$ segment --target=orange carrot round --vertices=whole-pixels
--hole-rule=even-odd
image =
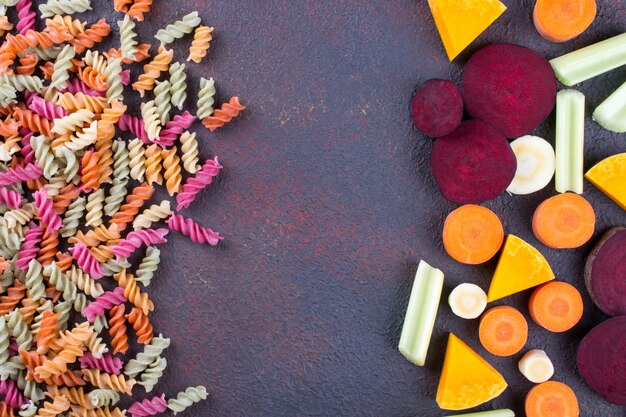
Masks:
[[[447,252],[453,259],[465,264],[481,264],[492,258],[498,251],[502,245],[504,238],[504,233],[502,225],[496,214],[487,208],[472,204],[468,204],[460,207],[451,212],[445,220],[443,231],[443,243]]]
[[[578,36],[584,32],[591,24],[595,18],[596,14],[596,0],[537,0],[534,9],[533,18],[536,29],[543,38],[553,42],[565,42]]]
[[[553,281],[544,284],[535,289],[530,297],[529,306],[529,311],[532,318],[537,324],[546,329],[553,332],[563,332],[568,330],[578,323],[583,313],[583,303],[582,298],[578,290],[573,286],[567,283],[558,281]]]
[[[479,328],[479,338],[484,348],[491,353],[497,356],[510,356],[520,351],[525,345],[528,335],[528,325],[523,315],[515,308],[508,306],[499,306],[491,308],[485,312],[481,318]]]
[[[530,390],[526,397],[525,404],[526,417],[579,417],[579,408],[576,396],[572,389],[568,386],[560,382],[554,381],[550,381],[537,385]]]
[[[557,248],[577,248],[589,241],[595,231],[595,213],[593,208],[586,199],[579,195],[572,193],[563,193],[547,199],[538,206],[534,214],[532,223],[533,231],[538,240],[548,247]]]

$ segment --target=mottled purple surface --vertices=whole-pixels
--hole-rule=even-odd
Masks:
[[[199,127],[202,158],[219,156],[225,174],[184,213],[227,237],[217,248],[192,244],[187,238],[171,233],[162,249],[163,263],[149,290],[155,301],[154,326],[173,340],[167,352],[168,370],[154,392],[172,395],[190,385],[206,384],[211,398],[184,414],[219,417],[241,416],[432,417],[453,414],[438,409],[434,399],[448,331],[453,331],[502,371],[511,386],[503,395],[479,409],[511,408],[523,416],[523,399],[531,385],[516,370],[520,355],[497,359],[481,348],[476,334],[478,322],[456,318],[443,302],[425,369],[413,366],[400,355],[396,348],[416,264],[422,258],[446,271],[445,298],[456,284],[469,281],[487,288],[495,263],[475,267],[459,265],[446,255],[439,235],[444,217],[456,206],[442,199],[427,165],[432,141],[416,133],[408,108],[414,87],[432,77],[460,80],[462,65],[479,46],[498,41],[520,43],[550,58],[626,30],[626,0],[600,0],[597,20],[580,39],[558,46],[541,39],[532,26],[530,1],[505,1],[510,9],[453,64],[448,63],[425,0],[377,1],[366,0],[318,1],[290,0],[208,1],[154,1],[154,13],[138,26],[144,42],[159,28],[196,8],[205,22],[215,27],[215,38],[205,63],[188,65],[191,80],[212,75],[217,80],[219,102],[237,94],[249,109],[231,126],[212,134]],[[626,213],[586,182],[586,195],[598,212],[598,233],[582,250],[550,251],[535,240],[529,226],[533,210],[554,188],[529,196],[502,196],[487,205],[500,215],[507,231],[536,244],[552,264],[559,278],[583,288],[584,257],[603,230],[626,222]],[[566,334],[551,334],[530,322],[528,348],[544,348],[556,364],[556,379],[572,385],[580,401],[582,416],[622,417],[626,414],[624,407],[611,406],[583,384],[575,368],[575,349],[583,334],[605,318],[584,293],[586,311],[582,323]],[[587,126],[586,167],[626,147],[626,137],[602,130],[589,119]],[[626,67],[582,84],[589,112],[626,78]],[[501,300],[519,307],[527,317],[527,292]],[[554,118],[535,132],[553,141]],[[185,60],[189,38],[176,43],[176,59]],[[95,16],[111,8],[111,1],[97,0]],[[112,23],[122,16],[108,11],[103,15]]]

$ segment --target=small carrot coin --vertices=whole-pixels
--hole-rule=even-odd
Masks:
[[[537,239],[547,246],[553,248],[577,248],[589,241],[595,230],[595,211],[589,202],[581,196],[573,193],[563,193],[547,199],[538,206],[534,214],[532,224],[533,231]]]
[[[443,231],[443,243],[447,252],[453,259],[465,264],[481,264],[492,258],[502,246],[504,238],[504,231],[501,223],[497,215],[489,209],[478,205],[468,204],[460,207],[451,212],[445,220]]]
[[[565,42],[578,36],[584,32],[591,24],[596,16],[597,8],[595,0],[537,0],[534,9],[533,18],[536,29],[543,38],[553,42]]]
[[[479,338],[484,348],[491,353],[497,356],[510,356],[520,351],[524,346],[527,340],[528,334],[528,325],[523,315],[515,308],[508,306],[498,306],[491,308],[485,312],[481,318],[479,328]]]
[[[578,290],[573,286],[567,283],[558,281],[553,281],[542,285],[535,289],[530,298],[529,305],[529,311],[532,318],[538,325],[552,332],[563,332],[569,330],[578,323],[582,316],[584,308],[582,298]]]
[[[579,417],[579,408],[576,396],[572,389],[568,386],[560,382],[554,381],[549,381],[537,385],[530,390],[526,397],[525,404],[526,417]]]

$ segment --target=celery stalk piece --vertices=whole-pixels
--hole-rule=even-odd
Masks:
[[[509,409],[500,409],[498,410],[477,412],[466,414],[451,416],[447,417],[516,417],[513,411]]]
[[[603,102],[597,107],[593,114],[593,119],[604,128],[611,131],[621,133],[626,132],[626,82],[621,86]]]
[[[560,82],[568,87],[599,75],[619,67],[626,64],[626,33],[619,35],[553,59],[550,62]]]
[[[578,91],[569,89],[557,92],[556,109],[556,162],[555,179],[556,191],[562,193],[569,191],[582,195],[583,187],[584,119],[585,96]]]
[[[413,285],[402,330],[398,348],[401,353],[411,362],[419,366],[424,366],[428,348],[435,322],[443,286],[444,275],[442,271],[432,267],[424,261],[420,261]]]

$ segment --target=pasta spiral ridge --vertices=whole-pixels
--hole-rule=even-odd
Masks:
[[[56,303],[53,308],[53,311],[60,314],[58,321],[58,325],[57,330],[62,331],[66,329],[69,321],[70,315],[74,309],[73,308],[73,304],[69,301],[65,300]]]
[[[142,62],[150,57],[149,48],[150,50],[151,44],[143,43],[136,46],[137,51],[134,55],[132,59],[124,58],[122,55],[121,49],[112,48],[108,51],[103,53],[108,59],[116,58],[121,58],[123,64],[128,65],[134,62]]]
[[[117,375],[121,374],[123,363],[118,357],[113,356],[109,354],[103,354],[100,358],[96,358],[91,352],[87,352],[84,356],[80,357],[79,360],[81,368],[93,368],[98,369],[104,372]],[[121,305],[116,307],[122,307]]]
[[[129,153],[126,144],[123,140],[119,139],[113,142],[112,147],[114,163],[113,168],[113,177],[121,180],[129,178],[130,170],[129,166],[130,158]]]
[[[102,286],[82,270],[78,268],[74,265],[70,268],[66,273],[67,278],[73,283],[75,284],[78,289],[82,291],[87,295],[96,298],[104,293]]]
[[[23,34],[30,30],[34,29],[34,26],[36,14],[32,9],[32,0],[18,0],[16,4],[16,9],[18,13],[18,21],[16,25],[17,30],[22,34]]]
[[[59,251],[56,255],[56,260],[57,258],[56,265],[63,271],[67,271],[73,263],[74,259],[71,255],[67,253],[63,253]]]
[[[86,245],[82,242],[78,242],[70,250],[78,265],[79,266],[94,279],[98,279],[103,276],[103,272],[101,267],[97,261],[93,256]]]
[[[30,143],[35,153],[35,158],[40,166],[43,170],[43,174],[45,178],[50,179],[58,172],[59,167],[55,159],[55,155],[52,151],[49,138],[40,135],[32,138]]]
[[[171,104],[181,110],[183,109],[187,96],[186,92],[187,86],[185,69],[186,65],[176,62],[171,65],[169,69],[171,89],[170,91],[171,97]]]
[[[132,193],[126,196],[125,204],[120,209],[112,218],[110,221],[111,224],[116,224],[119,231],[122,232],[127,227],[128,223],[132,222],[142,206],[149,200],[155,191],[153,187],[147,183],[143,183],[133,189]]]
[[[159,358],[149,366],[144,373],[141,374],[141,381],[137,383],[143,386],[147,393],[151,392],[154,387],[162,376],[167,366],[167,360],[164,358]]]
[[[29,263],[36,258],[37,253],[39,250],[39,245],[44,232],[44,227],[32,227],[25,232],[21,248],[17,256],[17,260],[15,263],[15,268],[18,269],[25,270]]]
[[[75,49],[70,45],[66,45],[61,52],[55,61],[52,76],[51,83],[49,87],[49,93],[46,98],[50,100],[53,98],[53,92],[67,88],[70,76],[69,71],[73,64],[71,61],[75,56]]]
[[[92,121],[88,128],[84,128],[82,132],[79,132],[70,136],[70,140],[64,144],[67,148],[74,151],[78,151],[92,144],[96,141],[98,129],[97,130],[98,122],[96,121]]]
[[[38,178],[44,173],[38,164],[29,163],[23,166],[18,165],[13,168],[9,168],[4,172],[0,174],[0,186],[8,186],[14,183],[27,181]]]
[[[86,209],[86,199],[82,196],[71,202],[66,212],[62,221],[62,226],[60,230],[61,236],[66,238],[74,235],[78,229],[80,222],[83,217],[84,213]]]
[[[160,123],[164,124],[168,122],[170,118],[171,104],[170,102],[171,98],[170,89],[171,91],[171,83],[167,80],[162,81],[156,81],[154,91],[155,96],[154,103],[155,106],[160,119]]]
[[[191,12],[183,17],[182,19],[172,24],[168,24],[165,29],[160,29],[155,36],[161,43],[163,46],[173,42],[176,39],[180,39],[186,34],[190,33],[202,22],[197,12]]]
[[[113,172],[112,166],[114,161],[113,158],[112,145],[113,141],[109,138],[105,138],[96,141],[95,146],[96,151],[98,155],[98,172],[99,176],[98,181],[99,184],[107,183],[111,183],[111,176]],[[99,123],[99,127],[100,125],[103,123]]]
[[[191,174],[194,174],[200,169],[198,155],[198,143],[196,139],[196,134],[186,131],[182,133],[179,139],[181,144],[182,160],[183,166],[186,171]]]
[[[88,87],[96,91],[101,92],[105,92],[108,90],[109,86],[105,75],[99,72],[91,66],[88,66],[84,68],[80,68],[78,74],[78,78]]]
[[[78,293],[78,289],[75,283],[68,278],[54,262],[44,267],[44,276],[48,277],[49,283],[54,286],[55,289],[63,293],[63,298],[67,301],[71,303],[76,311],[81,312],[87,304],[87,299],[84,293]]]
[[[104,316],[105,311],[109,310],[115,306],[125,302],[126,298],[124,295],[124,288],[118,287],[111,291],[107,291],[93,301],[82,311],[82,315],[90,322],[93,322],[97,316]]]
[[[122,375],[115,375],[104,373],[97,369],[82,369],[83,378],[88,382],[99,388],[111,389],[117,392],[122,392],[128,395],[131,395],[132,388],[135,384],[135,379],[127,379]]]
[[[47,265],[53,261],[59,245],[59,231],[52,231],[51,229],[47,228],[44,233],[37,256],[37,261],[42,265]]]
[[[113,0],[114,10],[118,12],[127,12],[130,5],[132,5],[133,1],[134,0]]]
[[[131,85],[132,87],[139,92],[141,97],[144,97],[146,91],[151,91],[154,87],[155,81],[160,77],[161,73],[167,71],[173,58],[173,50],[169,50],[162,48],[152,61],[144,65],[144,72],[139,76],[137,81]]]
[[[78,110],[62,118],[53,120],[54,126],[51,130],[53,134],[54,133],[58,135],[63,135],[72,133],[83,126],[84,124],[89,123],[94,119],[95,115],[93,112],[87,109],[78,109]]]
[[[146,149],[144,154],[146,159],[145,160],[145,171],[146,181],[150,184],[156,183],[161,185],[163,180],[161,173],[162,167],[162,154],[160,149],[157,144],[153,144]]]
[[[163,159],[162,163],[164,170],[164,176],[166,188],[169,195],[172,196],[179,192],[181,187],[182,179],[180,162],[180,158],[176,153],[178,148],[174,147],[162,151],[161,154]]]
[[[245,110],[246,106],[242,105],[239,101],[238,97],[232,97],[229,102],[222,105],[220,109],[216,109],[211,116],[206,117],[202,121],[203,125],[212,132],[223,126],[239,115],[241,111]]]
[[[24,397],[15,383],[12,379],[7,379],[5,381],[0,380],[0,395],[4,395],[4,400],[10,407],[19,409],[21,405],[28,403],[28,400]]]
[[[57,105],[50,101],[47,101],[43,98],[39,96],[33,95],[28,106],[30,110],[47,119],[50,120],[66,117],[69,113],[62,107]]]
[[[55,417],[60,415],[66,411],[70,408],[70,403],[68,399],[64,396],[57,396],[53,398],[53,403],[45,401],[43,407],[39,409],[37,413],[37,417]],[[64,1],[60,0],[58,1]]]
[[[104,316],[98,316],[92,326],[93,333],[90,337],[86,342],[87,347],[89,352],[87,352],[97,359],[102,358],[103,355],[108,352],[108,347],[103,341],[99,334],[102,330],[102,328],[99,329],[97,325],[98,321],[104,321],[106,324],[106,320]],[[102,320],[98,320],[99,317]]]
[[[144,14],[149,12],[152,4],[153,0],[134,0],[134,2],[127,12],[127,14],[137,21],[144,21]]]
[[[107,100],[110,103],[123,100],[123,86],[121,73],[122,73],[121,61],[120,57],[109,60],[109,61],[107,66],[103,73],[107,80],[109,86],[106,92]]]
[[[39,8],[42,18],[50,17],[56,15],[68,15],[85,12],[85,11],[92,10],[91,5],[89,0],[48,0],[47,3],[40,5]]]
[[[111,345],[114,349],[114,353],[120,353],[124,354],[129,348],[129,347],[125,314],[125,306],[121,304],[113,307],[109,312],[109,333],[112,339],[111,341]]]
[[[78,34],[72,42],[72,44],[77,53],[83,53],[87,49],[91,48],[97,43],[102,42],[103,38],[107,36],[111,33],[111,28],[104,18],[102,18],[90,27],[86,28],[84,32]]]
[[[190,237],[191,240],[197,243],[206,243],[212,246],[216,246],[223,237],[209,228],[200,226],[191,219],[183,217],[182,215],[174,213],[168,220],[167,223],[170,229]]]
[[[20,373],[25,370],[25,366],[17,356],[10,356],[6,362],[0,365],[0,378],[5,379],[10,378],[17,382]],[[3,416],[1,408],[0,409],[0,416]],[[0,408],[2,405],[0,403]]]
[[[40,133],[45,136],[50,137],[52,136],[52,123],[48,120],[29,110],[18,107],[14,111],[13,115],[18,121],[21,125],[26,127],[33,132]]]
[[[129,15],[125,15],[123,20],[117,22],[119,28],[120,40],[121,45],[120,50],[121,57],[129,60],[134,61],[137,50],[136,46],[138,43],[135,39],[137,35],[135,31],[135,22],[131,19]]]
[[[28,264],[28,268],[25,275],[24,282],[27,288],[28,296],[34,300],[39,300],[45,297],[45,288],[42,271],[43,271],[42,265],[35,259],[32,259]]]
[[[208,395],[205,387],[201,386],[194,387],[189,387],[184,391],[179,393],[176,398],[172,398],[168,400],[168,408],[173,411],[174,415],[185,410],[193,404],[206,399]]]
[[[22,75],[31,75],[35,72],[39,59],[38,55],[33,53],[33,54],[23,53],[25,55],[19,58],[19,64],[16,68],[16,73]]]
[[[13,228],[18,225],[24,225],[30,220],[34,217],[36,208],[34,204],[28,202],[19,208],[7,211],[1,218],[3,222],[6,222],[6,227]],[[44,189],[41,190],[45,191]]]
[[[169,121],[162,130],[159,138],[154,141],[162,147],[165,148],[171,147],[182,133],[190,127],[196,119],[196,117],[192,115],[187,111],[186,111],[179,115],[175,115],[172,120]]]
[[[130,232],[125,239],[121,240],[118,244],[112,247],[111,250],[118,258],[127,258],[138,248],[142,245],[149,245],[162,244],[167,242],[166,236],[170,231],[164,227],[159,229],[150,229],[138,230]]]
[[[85,28],[84,24],[78,19],[72,19],[72,17],[68,15],[63,16],[59,15],[55,15],[52,19],[46,19],[45,23],[47,27],[55,26],[58,28],[65,28],[72,37],[76,37],[80,33],[84,32]]]
[[[59,322],[60,313],[56,313],[49,309],[45,309],[42,314],[42,318],[36,336],[37,348],[37,352],[44,355],[48,350],[48,348],[56,336],[56,332]]]
[[[74,181],[78,173],[80,166],[80,164],[75,154],[65,146],[58,146],[54,149],[54,153],[58,161],[62,162],[64,165],[62,173],[68,181]]]
[[[34,193],[35,206],[36,206],[38,215],[41,220],[42,224],[45,224],[52,231],[57,231],[61,227],[62,223],[61,219],[54,208],[52,200],[48,196],[46,190],[42,188]]]
[[[158,358],[162,355],[163,351],[169,347],[171,342],[169,338],[164,338],[160,333],[158,336],[154,337],[150,343],[144,347],[144,351],[137,354],[135,358],[129,360],[124,367],[124,372],[128,378],[134,378],[142,372]]]
[[[86,221],[85,226],[92,226],[96,227],[102,224],[103,211],[105,198],[104,189],[100,188],[88,195],[86,207],[87,212],[85,218]]]
[[[194,32],[194,38],[192,42],[191,46],[189,50],[189,55],[186,61],[192,61],[199,64],[206,55],[210,47],[210,43],[213,37],[212,33],[214,29],[213,27],[205,26],[198,26]]]
[[[105,199],[104,213],[108,216],[112,216],[115,215],[124,201],[125,196],[127,195],[127,191],[128,179],[120,179],[116,177],[112,180],[112,185],[109,191],[109,195]]]
[[[27,350],[30,349],[32,342],[32,335],[22,315],[19,311],[15,310],[8,313],[7,318],[7,324],[10,335],[15,338],[19,349],[23,349]]]
[[[198,108],[197,115],[200,120],[204,119],[212,115],[214,110],[213,106],[215,102],[214,98],[216,91],[215,82],[213,78],[206,79],[201,77],[199,85],[200,89],[198,93]]]
[[[163,393],[162,395],[154,397],[150,399],[147,398],[141,401],[134,402],[128,409],[128,411],[132,417],[145,417],[154,416],[162,413],[167,410],[167,402]]]
[[[137,216],[133,222],[133,228],[136,230],[145,229],[149,229],[154,222],[158,222],[163,220],[167,218],[171,215],[171,208],[169,200],[164,200],[158,205],[154,204],[150,206],[151,207],[146,209],[138,216]]]
[[[134,135],[138,137],[142,142],[146,143],[150,143],[149,139],[144,126],[144,122],[139,118],[126,114],[125,114],[120,117],[118,124],[118,128],[123,131],[130,131]]]
[[[126,318],[129,324],[131,324],[137,336],[137,343],[148,344],[152,341],[153,335],[153,327],[150,322],[147,316],[138,308],[134,307],[129,314],[126,315]]]
[[[124,295],[126,299],[137,307],[141,309],[143,313],[147,315],[149,312],[154,310],[154,305],[147,293],[141,292],[133,276],[124,269],[122,271],[114,276],[114,278],[123,289],[124,287]]]
[[[88,394],[92,404],[95,407],[112,406],[118,403],[120,399],[119,393],[109,389],[95,389]]]
[[[63,396],[67,398],[71,404],[79,406],[86,409],[94,409],[90,399],[84,391],[82,387],[74,387],[70,388],[66,387],[60,387],[51,385],[47,386],[46,395],[51,398],[54,398],[59,396]]]
[[[29,298],[24,298],[21,302],[21,306],[17,310],[21,315],[23,320],[27,325],[31,324],[34,318],[37,309],[40,305],[39,301],[35,300],[31,297],[27,297]]]
[[[141,112],[145,130],[148,138],[151,142],[158,138],[161,130],[160,117],[156,106],[154,100],[141,103]]]
[[[176,196],[177,206],[177,210],[180,210],[184,208],[188,208],[202,190],[213,182],[214,178],[218,175],[223,167],[220,165],[217,157],[213,160],[207,160],[199,171],[194,176],[189,178],[183,186],[183,191]]]

